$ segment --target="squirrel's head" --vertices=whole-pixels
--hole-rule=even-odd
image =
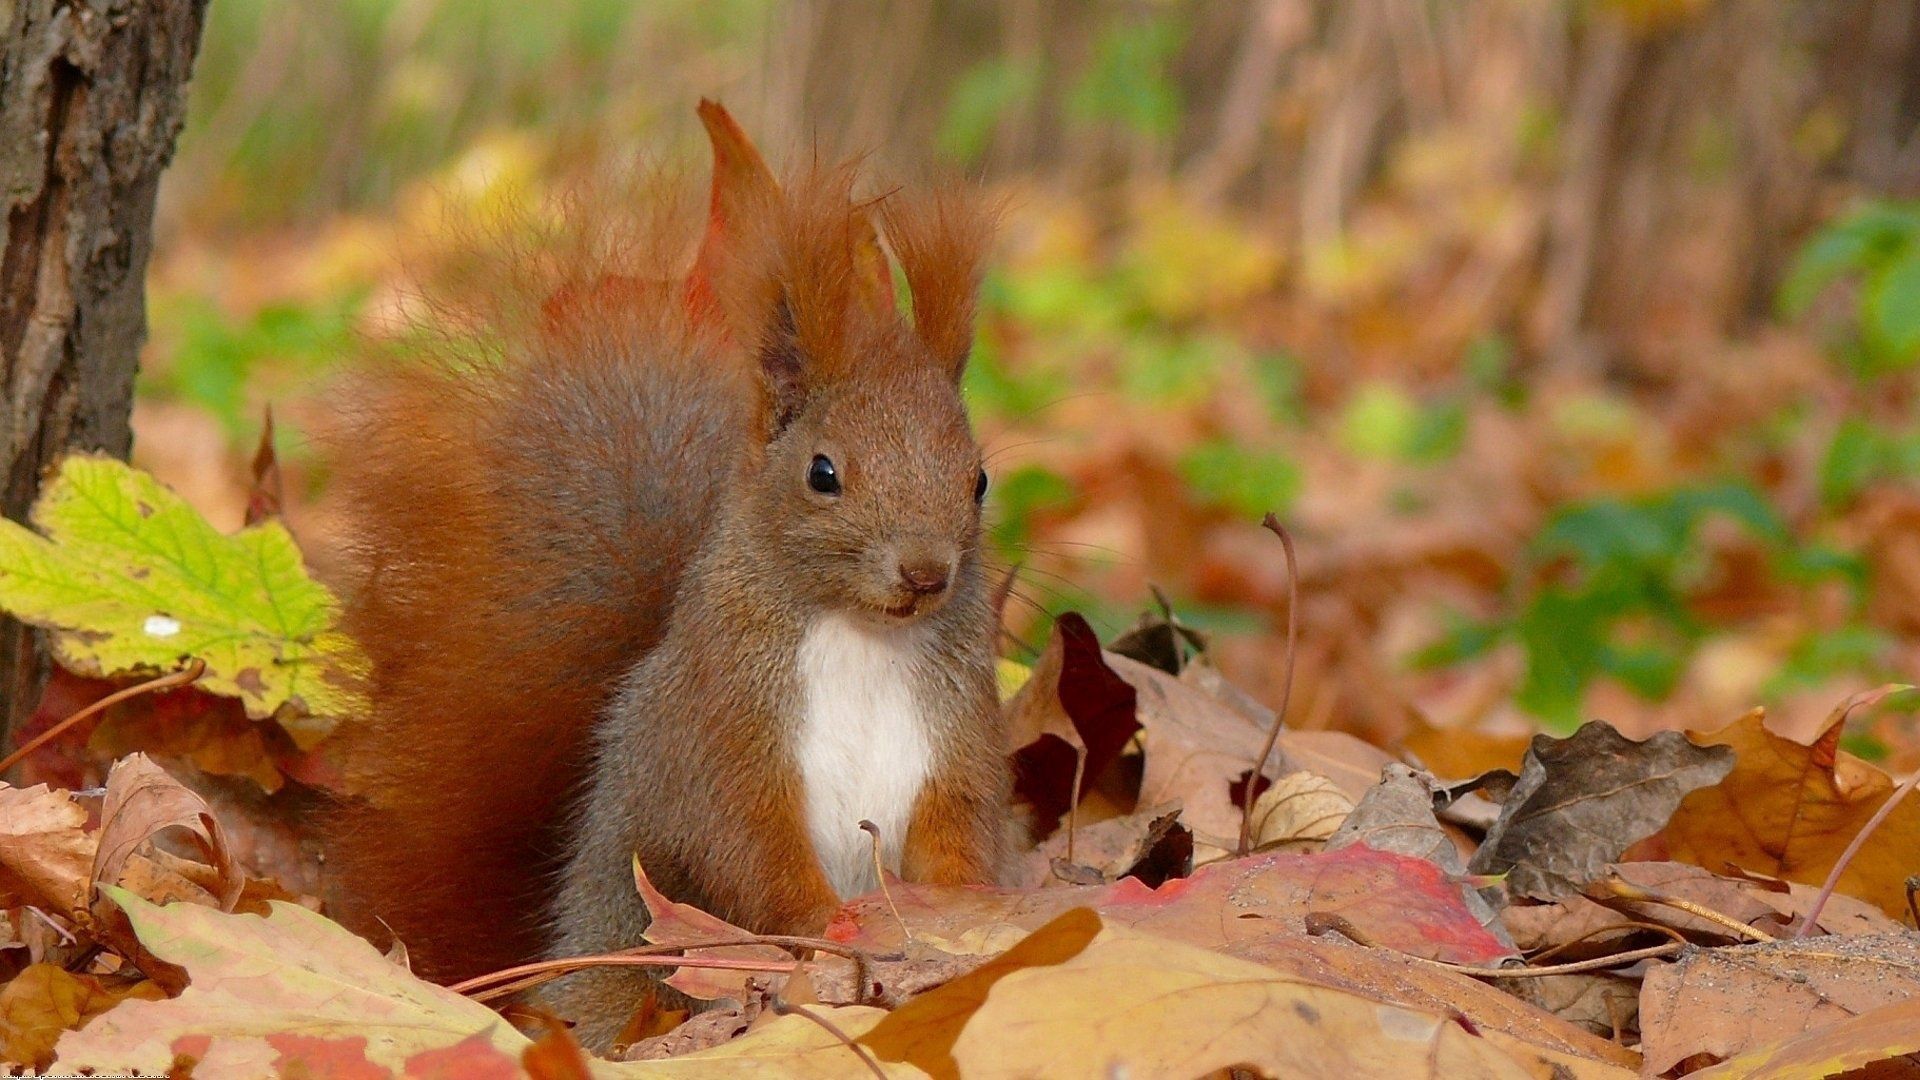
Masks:
[[[858,611],[879,621],[910,622],[940,609],[956,591],[979,582],[980,515],[988,478],[958,388],[971,345],[974,304],[992,217],[968,192],[945,187],[923,195],[895,193],[865,204],[854,199],[851,169],[817,169],[777,185],[724,112],[702,106],[716,149],[716,182],[709,236],[691,282],[690,301],[710,302],[736,347],[755,370],[754,430],[741,477],[744,511],[767,528],[764,550],[796,573],[804,599],[824,608]],[[892,288],[896,265],[910,295],[903,313]]]

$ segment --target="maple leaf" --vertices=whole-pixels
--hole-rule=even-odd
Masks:
[[[1833,720],[1813,745],[1802,745],[1768,730],[1756,712],[1717,732],[1691,734],[1697,741],[1727,745],[1737,753],[1737,765],[1718,785],[1689,793],[1657,840],[1668,856],[1718,871],[1729,864],[1808,884],[1821,884],[1846,846],[1891,794],[1894,782],[1878,768],[1838,748],[1845,719]],[[1898,806],[1868,839],[1839,878],[1838,890],[1872,903],[1898,919],[1906,913],[1905,877],[1915,869],[1912,854],[1920,848],[1920,801],[1909,800]]]
[[[1819,1029],[1920,995],[1920,948],[1909,933],[1785,941],[1693,951],[1648,971],[1641,997],[1640,1020],[1648,1075],[1663,1074],[1684,1059],[1704,1052],[1720,1059],[1779,1042],[1795,1033]]]
[[[414,1054],[450,1046],[476,1035],[515,1061],[530,1042],[484,1005],[418,979],[337,924],[296,905],[273,901],[268,916],[230,915],[196,904],[153,905],[122,888],[102,889],[125,912],[143,946],[161,960],[185,967],[192,982],[178,998],[162,1001],[130,1001],[103,1014],[56,1044],[56,1058],[61,1068],[165,1073],[182,1047],[193,1049],[207,1075],[272,1075],[274,1060],[284,1053],[349,1055],[398,1072]],[[295,1047],[287,1041],[291,1035],[331,1041]]]
[[[254,719],[276,718],[303,749],[311,748],[358,705],[353,682],[363,663],[351,641],[335,628],[339,605],[331,592],[308,575],[292,536],[275,520],[223,536],[183,500],[148,475],[110,458],[76,454],[65,459],[31,511],[38,533],[12,522],[0,521],[0,609],[48,631],[61,664],[81,674],[103,676],[168,669],[190,656],[208,664],[200,688],[240,699]]]
[[[1309,855],[1279,852],[1205,866],[1192,875],[1151,889],[1132,877],[1106,886],[1066,886],[1029,891],[908,883],[890,885],[891,901],[876,893],[850,901],[828,926],[827,936],[876,951],[898,949],[907,935],[955,954],[990,954],[1069,908],[1090,907],[1112,924],[1130,926],[1209,948],[1228,947],[1273,936],[1303,933],[1307,914],[1339,915],[1377,944],[1426,958],[1473,964],[1495,962],[1513,954],[1464,907],[1459,883],[1425,860],[1355,845],[1338,851]]]
[[[856,1040],[883,1062],[908,1064],[939,1077],[1076,1077],[1201,1075],[1239,1065],[1289,1077],[1418,1076],[1481,1077],[1530,1075],[1528,1066],[1574,1076],[1626,1078],[1633,1074],[1616,1065],[1472,1033],[1445,1013],[1414,1010],[1343,988],[1324,986],[1209,950],[1112,925],[1089,909],[1067,910],[988,964],[898,1008]]]

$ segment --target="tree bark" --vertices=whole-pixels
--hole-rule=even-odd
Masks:
[[[6,225],[0,256],[0,372],[7,393],[0,414],[0,514],[23,522],[47,468],[68,450],[99,451],[123,457],[131,450],[130,412],[137,357],[146,335],[144,288],[157,186],[182,125],[187,81],[201,36],[207,0],[0,0],[0,191]],[[10,737],[37,703],[48,669],[44,641],[14,621],[0,618],[0,734]]]

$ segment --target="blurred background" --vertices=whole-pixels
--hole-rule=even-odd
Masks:
[[[303,433],[332,370],[390,327],[417,264],[493,207],[538,198],[578,170],[649,158],[705,166],[694,101],[722,99],[777,163],[797,153],[865,152],[889,176],[962,171],[1006,193],[1011,207],[966,388],[991,457],[993,542],[1001,561],[1023,566],[1008,616],[1010,656],[1029,659],[1051,613],[1077,608],[1110,638],[1163,597],[1240,686],[1277,704],[1289,591],[1279,543],[1257,523],[1271,509],[1290,525],[1300,549],[1301,640],[1290,721],[1408,745],[1439,772],[1460,775],[1530,732],[1601,716],[1627,732],[1720,726],[1764,703],[1783,732],[1810,735],[1846,693],[1920,671],[1920,4],[1910,0],[865,0],[545,0],[215,0],[191,92],[191,117],[162,195],[134,455],[225,527],[239,525],[265,406],[275,408],[294,529],[322,569],[339,537]],[[1913,697],[1854,719],[1847,746],[1896,769],[1920,766]]]

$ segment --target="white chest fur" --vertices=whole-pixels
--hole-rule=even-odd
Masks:
[[[870,627],[842,615],[827,615],[808,629],[798,650],[798,670],[805,708],[797,739],[796,756],[803,779],[808,830],[827,879],[839,895],[846,898],[876,888],[869,836],[858,827],[861,820],[871,820],[881,832],[883,861],[897,874],[913,806],[929,770],[931,748],[925,719],[914,697],[912,670],[922,659],[921,636],[912,631]]]

